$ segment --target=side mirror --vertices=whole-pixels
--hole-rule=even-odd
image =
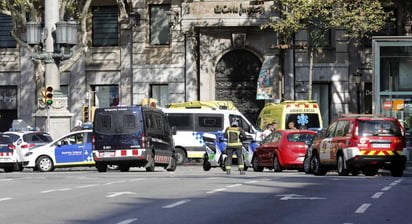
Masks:
[[[171,133],[172,135],[176,135],[177,130],[176,127],[177,126],[172,126],[171,129]]]

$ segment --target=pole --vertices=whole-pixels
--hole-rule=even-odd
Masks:
[[[59,1],[55,0],[44,0],[45,8],[45,15],[44,19],[47,38],[46,37],[45,44],[45,49],[46,53],[50,54],[50,58],[54,51],[54,40],[52,34],[56,28],[55,24],[59,21]],[[46,85],[52,85],[55,91],[60,91],[60,79],[59,70],[54,60],[45,60],[45,79]]]
[[[47,105],[47,131],[45,132],[50,132],[50,105]]]

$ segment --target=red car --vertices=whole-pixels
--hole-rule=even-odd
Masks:
[[[260,172],[265,168],[273,169],[276,172],[280,172],[284,169],[297,169],[303,172],[303,163],[308,144],[310,144],[317,133],[315,131],[305,130],[277,130],[264,139],[259,147],[255,150],[252,161],[253,170]]]

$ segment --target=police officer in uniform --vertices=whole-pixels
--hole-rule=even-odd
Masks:
[[[238,162],[238,168],[240,172],[240,174],[245,174],[244,167],[243,155],[242,142],[246,138],[246,134],[242,128],[238,127],[238,123],[237,121],[233,121],[230,127],[228,127],[225,131],[224,136],[227,140],[226,155],[227,153],[226,164],[226,171],[229,176],[231,171],[232,165],[232,156],[234,151],[236,151]]]

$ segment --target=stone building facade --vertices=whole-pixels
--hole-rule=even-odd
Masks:
[[[307,51],[303,49],[287,50],[284,59],[284,74],[279,79],[279,50],[273,47],[277,42],[276,34],[270,30],[261,30],[260,25],[266,23],[273,14],[273,1],[191,1],[167,0],[163,1],[151,0],[143,1],[133,0],[128,8],[129,20],[118,18],[114,26],[117,31],[117,38],[114,44],[91,45],[89,52],[68,71],[61,74],[61,88],[68,98],[68,111],[70,111],[70,127],[66,127],[67,131],[73,127],[76,121],[83,119],[82,109],[86,106],[95,107],[115,105],[139,105],[144,98],[156,98],[161,106],[170,103],[197,100],[231,100],[253,123],[264,103],[282,100],[299,100],[308,99],[308,60]],[[316,52],[313,81],[313,93],[311,98],[318,101],[322,112],[324,125],[342,113],[372,112],[372,79],[373,75],[371,46],[354,47],[341,30],[335,30],[330,33],[329,43],[324,47]],[[38,106],[39,90],[43,87],[36,87],[34,78],[30,52],[17,46],[13,48],[0,48],[1,57],[0,80],[0,124],[3,131],[9,129],[12,119],[21,119],[32,125],[44,129],[44,124],[36,123],[35,112],[42,109]],[[269,58],[274,58],[270,71],[270,78],[275,96],[274,100],[256,100],[257,81],[261,66]],[[94,9],[103,8],[114,11],[117,6],[115,0],[93,1]],[[303,44],[308,41],[305,32],[299,32],[294,39],[294,43]],[[354,77],[357,73],[362,75],[362,82],[356,86]],[[99,41],[93,32],[89,35],[92,43]],[[406,31],[398,28],[395,35],[404,35]]]

